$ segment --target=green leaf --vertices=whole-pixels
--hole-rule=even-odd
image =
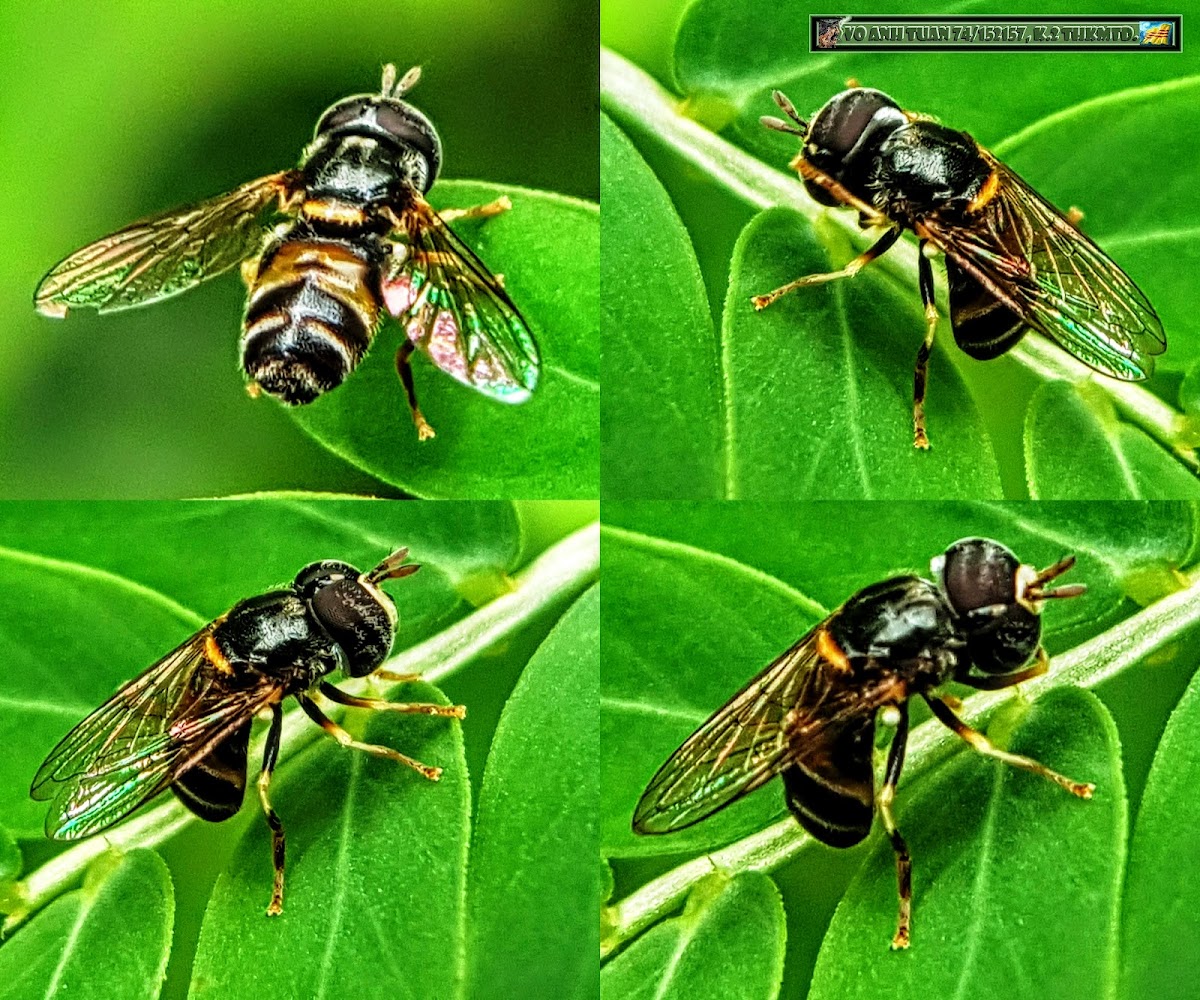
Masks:
[[[323,740],[279,767],[270,797],[287,830],[288,861],[283,915],[269,919],[264,912],[271,893],[270,836],[262,819],[250,825],[225,873],[217,881],[202,929],[192,976],[191,997],[326,997],[352,989],[356,997],[447,997],[453,995],[461,972],[470,796],[460,725],[450,719],[371,713],[360,738],[390,747],[445,769],[440,782],[432,783],[404,766]],[[446,701],[431,685],[419,684],[404,690],[406,701]],[[347,721],[354,733],[361,717]]]
[[[778,996],[783,967],[786,934],[785,917],[778,890],[769,877],[751,872],[731,879],[716,872],[694,889],[682,915],[658,924],[601,969],[601,1000],[689,1000],[705,996],[725,1000],[772,1000]]]
[[[1102,503],[821,503],[786,505],[767,503],[664,505],[652,503],[610,502],[603,507],[606,524],[719,554],[758,570],[809,596],[821,606],[832,609],[861,587],[901,572],[928,573],[930,558],[958,538],[981,535],[1003,541],[1024,561],[1046,566],[1070,551],[1080,562],[1069,578],[1088,584],[1085,600],[1059,602],[1044,625],[1052,652],[1082,634],[1096,634],[1118,613],[1127,595],[1144,604],[1179,587],[1176,570],[1189,564],[1198,534],[1196,506],[1180,502]]]
[[[1110,716],[1095,696],[1074,688],[1049,693],[1016,722],[1009,749],[1035,758],[1070,777],[1096,782],[1095,798],[1083,802],[1048,781],[973,754],[966,746],[954,760],[908,790],[902,780],[897,800],[897,821],[909,844],[913,860],[914,900],[911,948],[904,952],[888,952],[896,920],[896,875],[891,845],[880,835],[836,912],[816,965],[809,1000],[969,996],[977,1000],[1008,1000],[1015,996],[1112,997],[1116,986],[1120,894],[1126,843],[1126,802],[1117,732]]]
[[[596,727],[599,673],[600,590],[596,585],[577,600],[530,659],[505,707],[490,749],[479,801],[468,882],[468,968],[465,997],[595,997],[597,938],[596,905],[600,890],[597,817],[599,736]]]
[[[385,482],[420,496],[489,498],[594,497],[599,475],[597,434],[599,414],[599,214],[597,206],[549,193],[474,182],[441,182],[431,195],[439,208],[463,207],[510,195],[514,209],[487,221],[456,224],[456,229],[495,273],[503,274],[508,291],[531,325],[542,352],[542,377],[533,398],[518,406],[496,402],[442,374],[418,352],[414,359],[414,377],[422,410],[438,434],[433,440],[418,442],[393,360],[402,335],[397,323],[387,323],[352,378],[314,403],[288,411],[304,429],[328,449]]]
[[[1200,482],[1142,431],[1119,420],[1105,394],[1076,389],[1061,381],[1050,381],[1041,386],[1035,394],[1026,417],[1025,448],[1030,494],[1037,499],[1117,499],[1200,498]]]
[[[405,637],[413,641],[436,631],[450,614],[461,610],[461,593],[471,583],[509,571],[517,564],[521,529],[510,504],[462,503],[447,506],[347,500],[306,500],[264,497],[244,501],[146,502],[133,505],[124,502],[0,504],[0,546],[84,564],[134,581],[171,598],[207,620],[221,614],[240,598],[287,582],[309,561],[336,557],[365,569],[403,544],[424,567],[413,583],[393,593],[405,596],[400,608]]]
[[[719,498],[723,491],[721,377],[707,296],[691,241],[668,195],[632,143],[607,116],[601,116],[601,197],[605,206],[601,276],[604,289],[601,325],[607,387],[602,405],[603,496]]]
[[[11,940],[0,947],[0,999],[23,1000],[34,997],[66,997],[101,1000],[152,1000],[158,996],[166,969],[175,910],[174,892],[167,866],[151,851],[137,850],[123,856],[109,854],[97,861],[89,872],[83,888],[60,897]]]
[[[1200,992],[1200,886],[1189,870],[1200,848],[1200,806],[1194,793],[1200,770],[1200,674],[1196,674],[1172,714],[1157,748],[1137,815],[1130,847],[1123,913],[1123,959],[1121,996],[1132,1000],[1142,997],[1189,1000]]]
[[[925,328],[915,289],[900,290],[884,276],[866,271],[855,278],[799,290],[759,313],[751,305],[752,296],[768,292],[802,274],[833,271],[854,256],[855,250],[831,228],[825,250],[811,226],[793,211],[778,208],[759,215],[746,227],[734,250],[722,330],[729,413],[728,496],[739,498],[897,498],[935,496],[1000,497],[998,472],[983,422],[959,377],[939,351],[930,363],[927,414],[931,450],[923,453],[912,446],[912,363]]]
[[[634,807],[656,770],[678,745],[749,678],[803,634],[826,612],[797,592],[755,570],[703,550],[606,528],[602,536],[602,553],[608,596],[604,610],[604,685],[601,700],[601,850],[607,856],[621,857],[704,851],[761,828],[783,811],[782,793],[749,796],[705,822],[667,837],[635,836],[630,827]]]
[[[396,646],[401,649],[445,627],[466,610],[456,588],[513,566],[520,540],[511,506],[486,504],[314,503],[245,501],[186,504],[13,504],[0,506],[0,542],[30,550],[0,549],[0,565],[8,585],[0,590],[0,655],[7,666],[0,676],[0,736],[11,748],[0,763],[0,813],[15,836],[41,838],[46,806],[28,799],[29,784],[43,758],[64,734],[111,695],[118,685],[141,672],[203,624],[240,600],[290,581],[304,564],[322,558],[348,559],[371,566],[396,545],[407,542],[424,567],[416,576],[386,586],[396,598],[401,619]],[[138,584],[99,567],[128,572],[145,581]],[[167,593],[203,610],[180,606]],[[78,562],[57,561],[78,552]]]

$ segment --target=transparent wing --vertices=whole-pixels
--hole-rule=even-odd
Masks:
[[[43,278],[35,293],[35,305],[41,314],[62,318],[70,308],[93,308],[105,313],[152,303],[180,293],[256,254],[261,249],[272,206],[286,212],[300,191],[300,174],[292,170],[254,180],[224,195],[140,221],[84,247],[61,261]]]
[[[984,206],[981,226],[950,225],[935,219],[922,222],[930,237],[965,271],[999,298],[1031,327],[1048,336],[1093,369],[1124,381],[1140,381],[1153,373],[1153,357],[1165,351],[1166,343],[1161,322],[1143,293],[1115,262],[1009,168],[981,149],[998,174],[998,191]]]
[[[540,366],[539,351],[530,329],[496,277],[426,202],[419,199],[401,216],[402,225],[393,237],[405,248],[384,280],[384,299],[389,312],[401,322],[409,339],[424,351],[438,367],[461,382],[501,401],[517,403],[526,401],[537,385]]]
[[[128,684],[71,731],[51,752],[32,781],[31,797],[41,800],[55,800],[46,820],[46,834],[57,839],[80,839],[105,829],[166,788],[176,778],[277,695],[277,686],[261,682],[235,691],[224,687],[204,648],[212,628],[208,625]]]
[[[684,742],[654,776],[638,804],[632,823],[636,831],[649,834],[668,833],[694,824],[754,790],[785,769],[808,758],[819,759],[825,746],[849,725],[858,726],[885,702],[885,688],[863,690],[844,685],[837,669],[820,655],[817,641],[826,623],[820,624],[768,666]]]

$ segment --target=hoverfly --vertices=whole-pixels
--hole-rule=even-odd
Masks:
[[[980,753],[1050,779],[1079,798],[1090,798],[1095,786],[1069,779],[1028,758],[1003,751],[966,725],[934,690],[949,680],[989,691],[1017,684],[1047,671],[1049,659],[1040,643],[1042,606],[1047,599],[1079,596],[1086,589],[1078,583],[1047,590],[1047,584],[1069,570],[1076,560],[1070,556],[1038,572],[996,541],[971,537],[954,543],[930,564],[936,583],[914,575],[898,576],[860,590],[752,679],[679,747],[653,777],[636,807],[631,825],[638,834],[666,834],[697,823],[780,775],[788,809],[804,829],[826,845],[845,849],[868,836],[877,809],[896,856],[900,916],[891,947],[907,948],[911,936],[911,858],[891,811],[909,732],[908,700],[919,694],[942,722]],[[882,787],[875,793],[873,756],[876,719],[895,726]]]
[[[416,66],[397,81],[394,65],[384,67],[381,93],[344,98],[324,112],[298,167],[252,181],[227,194],[138,222],[71,254],[45,275],[35,294],[35,306],[45,316],[63,318],[70,308],[94,308],[103,314],[171,298],[239,264],[248,290],[240,353],[252,397],[263,390],[289,405],[303,405],[341,384],[363,359],[386,312],[397,319],[406,333],[395,360],[420,440],[435,434],[418,407],[409,357],[418,347],[446,374],[495,399],[516,404],[529,398],[537,383],[540,362],[535,338],[501,282],[448,226],[450,219],[493,216],[512,207],[508,197],[467,209],[436,212],[423,197],[438,176],[442,156],[439,136],[427,117],[401,98],[417,83],[421,72]]]
[[[877,242],[838,271],[804,276],[751,301],[759,311],[794,289],[853,275],[893,246],[906,228],[919,237],[919,286],[928,326],[917,356],[914,379],[914,446],[928,449],[924,412],[927,365],[938,320],[932,267],[927,252],[936,249],[945,255],[951,323],[958,347],[977,360],[990,360],[1010,350],[1030,328],[1050,337],[1090,368],[1122,381],[1142,381],[1153,373],[1153,358],[1167,347],[1162,325],[1151,304],[1131,279],[1069,219],[967,134],[903,109],[879,90],[853,87],[832,98],[806,123],[786,96],[776,90],[772,97],[793,123],[765,115],[760,121],[769,128],[802,137],[803,147],[788,165],[799,173],[809,194],[822,205],[856,208],[863,228],[887,227]]]
[[[323,679],[339,668],[353,678],[370,674],[385,680],[412,681],[417,675],[399,675],[378,669],[391,650],[398,617],[394,602],[380,587],[382,581],[410,576],[421,567],[405,562],[409,550],[402,547],[365,574],[345,562],[326,560],[303,567],[290,586],[241,601],[117,691],[115,695],[75,727],[49,754],[30,785],[33,799],[54,801],[44,827],[49,838],[78,840],[105,830],[169,786],[186,808],[209,822],[230,819],[241,807],[247,779],[247,753],[252,721],[258,713],[271,712],[258,787],[259,799],[272,834],[274,882],[267,915],[282,913],[285,854],[285,830],[269,799],[269,785],[279,750],[284,698],[294,696],[306,714],[340,744],[405,764],[429,780],[438,780],[442,771],[387,747],[359,742],[323,712],[313,696],[318,691],[333,702],[354,707],[463,719],[465,708],[427,703],[396,703],[346,694]]]

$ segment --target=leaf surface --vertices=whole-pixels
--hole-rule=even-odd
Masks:
[[[1038,388],[1027,413],[1024,439],[1030,496],[1042,500],[1200,499],[1200,481],[1141,430],[1119,420],[1102,394],[1076,391],[1065,382],[1051,381]]]
[[[1032,756],[1068,776],[1096,783],[1095,798],[1083,802],[1046,780],[973,754],[965,745],[955,759],[907,790],[902,779],[897,799],[897,821],[909,844],[915,870],[912,945],[906,952],[888,951],[896,920],[896,875],[891,845],[880,835],[838,908],[818,958],[809,999],[969,997],[979,1000],[1010,1000],[1013,996],[1114,997],[1116,984],[1120,896],[1126,844],[1126,801],[1116,726],[1096,696],[1078,689],[1061,689],[1047,694],[1018,719],[993,720],[991,729],[1012,727],[1009,750]]]
[[[692,242],[669,197],[635,147],[607,116],[601,118],[601,183],[604,206],[601,322],[606,390],[602,404],[603,495],[607,497],[680,498],[718,497],[722,490],[722,388],[711,314]]]
[[[1131,1000],[1142,996],[1176,1000],[1195,997],[1200,988],[1200,885],[1187,871],[1200,848],[1200,807],[1193,792],[1200,772],[1200,674],[1196,674],[1172,714],[1158,746],[1136,818],[1130,848],[1123,909],[1123,952],[1121,997]]]
[[[201,932],[189,995],[196,999],[248,996],[267,998],[310,997],[316,1000],[343,995],[350,983],[357,997],[443,998],[453,995],[463,959],[465,874],[469,833],[470,797],[460,723],[442,718],[376,713],[348,719],[347,726],[368,742],[384,745],[445,769],[440,781],[431,783],[405,766],[323,740],[278,767],[271,798],[289,837],[284,913],[272,919],[263,914],[271,891],[270,837],[265,822],[252,823],[214,889]],[[403,691],[406,701],[446,701],[434,687],[419,683]]]
[[[783,964],[786,930],[783,907],[777,888],[768,876],[751,872],[731,879],[717,873],[695,888],[682,914],[658,924],[600,970],[600,1000],[688,1000],[699,997],[719,997],[723,1000],[773,1000],[778,996]]]
[[[599,678],[600,591],[597,585],[582,595],[560,620],[525,667],[501,717],[490,750],[479,801],[468,880],[468,970],[465,997],[595,997],[597,940],[596,905],[600,890],[597,817],[599,737],[596,725]]]
[[[13,1000],[47,997],[70,997],[85,1000],[152,1000],[159,995],[167,963],[174,917],[174,892],[167,866],[152,851],[136,850],[124,856],[107,855],[98,860],[89,872],[83,887],[58,898],[17,935],[0,948],[0,999]]]
[[[727,382],[728,430],[728,497],[746,499],[1000,497],[999,475],[984,423],[960,378],[938,350],[931,360],[926,408],[931,450],[919,451],[912,445],[913,362],[925,328],[916,287],[904,294],[888,279],[867,269],[858,276],[798,290],[757,313],[750,300],[783,285],[800,275],[837,270],[856,252],[831,230],[831,250],[825,250],[810,224],[791,210],[775,209],[759,214],[745,229],[735,248],[722,327],[723,363]]]

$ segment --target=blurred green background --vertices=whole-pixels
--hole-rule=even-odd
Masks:
[[[436,0],[429,2],[182,0],[173,3],[115,0],[89,6],[54,0],[0,7],[0,133],[6,138],[0,173],[7,208],[0,215],[0,487],[10,497],[158,497],[205,496],[287,488],[393,495],[397,493],[317,447],[273,401],[247,399],[238,369],[237,340],[245,290],[233,273],[151,308],[103,317],[81,313],[57,324],[35,315],[30,298],[41,275],[66,253],[137,218],[228,190],[250,179],[294,165],[322,110],[345,95],[377,89],[383,63],[421,64],[425,74],[413,98],[440,130],[445,149],[444,177],[512,183],[597,200],[597,18],[594,0]]]

